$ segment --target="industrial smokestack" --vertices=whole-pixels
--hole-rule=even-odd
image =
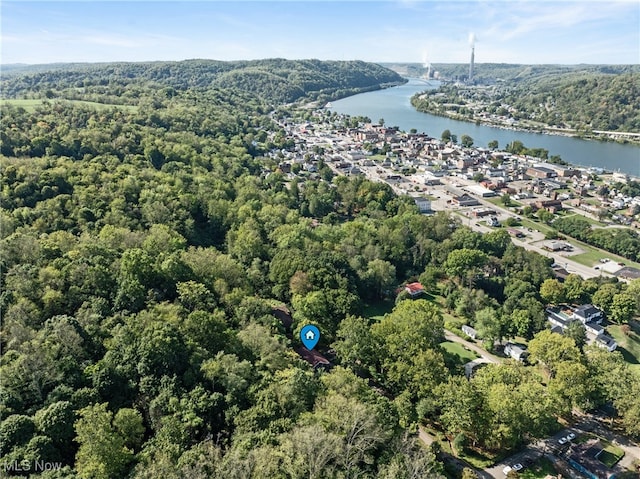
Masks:
[[[470,33],[469,36],[469,44],[471,48],[471,57],[470,61],[469,70],[468,81],[471,82],[473,81],[474,69],[474,54],[475,44],[476,38],[474,33]]]

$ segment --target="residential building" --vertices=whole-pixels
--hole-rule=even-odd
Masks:
[[[590,304],[584,304],[574,309],[573,314],[573,318],[579,320],[584,324],[591,322],[599,323],[603,320],[604,316],[603,312],[601,310]]]
[[[431,212],[431,201],[428,199],[421,197],[416,197],[418,198],[414,198],[415,203],[421,213]]]
[[[405,290],[410,296],[415,297],[420,295],[424,293],[424,287],[418,282],[412,282],[414,283],[410,283],[405,286]]]
[[[524,362],[524,361],[528,355],[527,349],[523,346],[515,343],[507,342],[504,348],[504,353],[517,361]]]
[[[328,369],[332,366],[330,361],[321,354],[315,350],[310,350],[302,346],[299,346],[293,349],[307,362],[315,369]]]
[[[611,337],[603,333],[596,337],[594,342],[598,346],[606,349],[610,352],[614,351],[617,347],[616,341]]]
[[[590,479],[613,479],[615,476],[614,472],[597,459],[604,450],[604,448],[598,439],[591,439],[584,443],[571,445],[572,447],[568,461],[570,465]]]
[[[467,325],[463,325],[461,329],[462,329],[463,333],[473,339],[476,339],[477,335],[477,331],[473,328],[472,327]]]

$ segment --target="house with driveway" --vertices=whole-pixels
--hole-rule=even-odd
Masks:
[[[602,311],[596,307],[590,304],[585,304],[577,307],[573,310],[573,318],[578,320],[585,324],[590,322],[594,322],[600,324],[604,318],[604,315]]]
[[[604,327],[600,323],[604,320],[604,315],[601,310],[590,304],[575,307],[568,315],[569,312],[550,307],[546,308],[547,319],[553,332],[563,334],[567,327],[573,322],[579,321],[585,329],[588,342],[606,349],[610,352],[614,351],[617,347],[616,341],[611,337],[607,335]]]

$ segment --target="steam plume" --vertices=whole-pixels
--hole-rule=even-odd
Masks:
[[[469,35],[469,46],[473,48],[475,46],[476,38],[475,33],[471,32]]]

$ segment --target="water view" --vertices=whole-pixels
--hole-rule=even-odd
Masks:
[[[443,130],[448,129],[460,138],[462,134],[469,134],[474,140],[474,145],[486,147],[489,141],[498,140],[500,148],[515,140],[520,140],[526,147],[547,149],[550,155],[560,155],[562,159],[574,165],[605,168],[603,169],[623,172],[640,177],[640,147],[635,145],[584,140],[577,138],[509,130],[450,119],[416,111],[410,103],[411,96],[420,91],[437,88],[437,82],[427,83],[418,79],[411,79],[407,84],[397,87],[360,94],[332,102],[331,110],[343,114],[368,116],[374,122],[383,117],[386,125],[397,126],[406,131],[413,128],[439,138]]]

